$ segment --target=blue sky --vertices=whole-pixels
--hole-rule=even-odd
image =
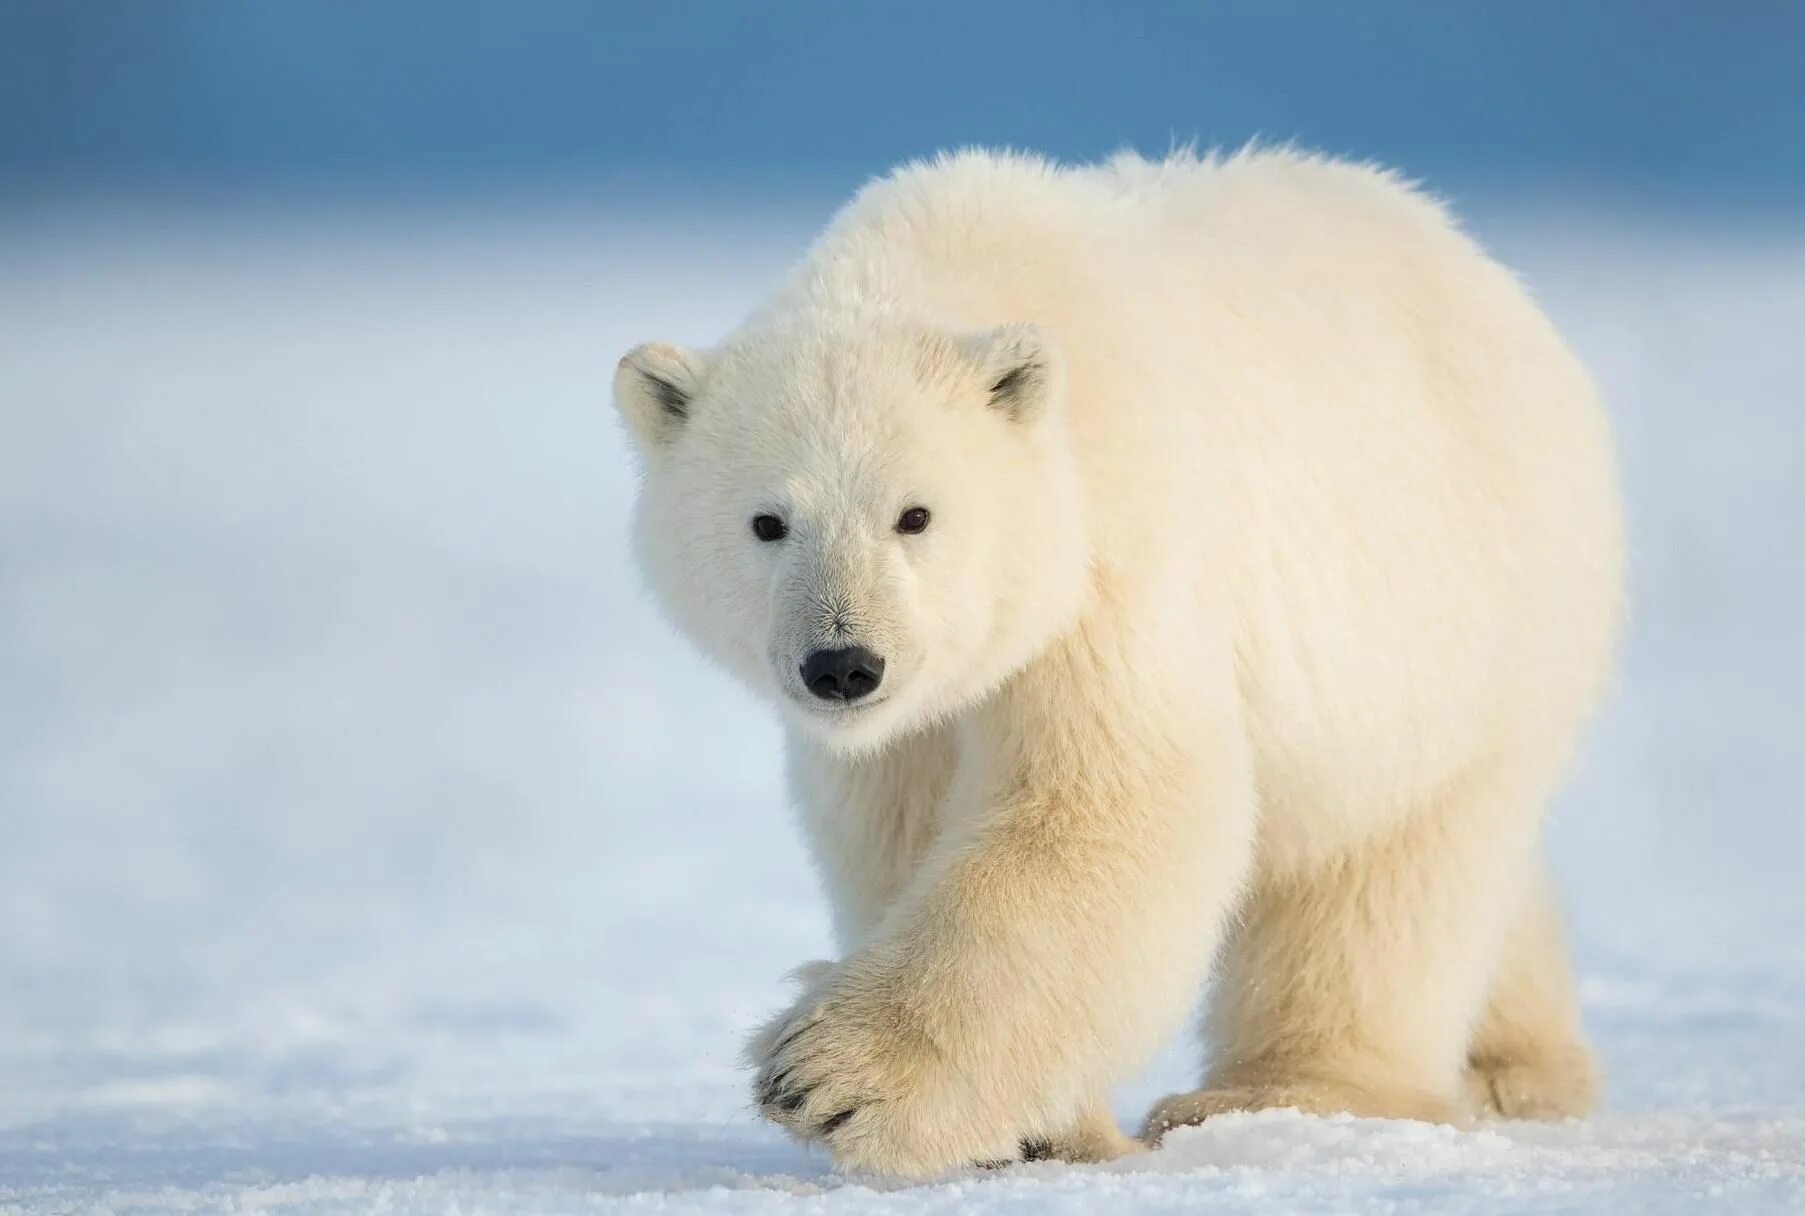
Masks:
[[[1805,5],[1775,0],[1457,3],[1405,0],[1378,3],[830,2],[757,3],[381,0],[359,3],[16,0],[0,8],[0,185],[28,188],[173,181],[320,185],[353,190],[401,183],[453,190],[570,177],[862,174],[951,143],[1012,144],[1080,158],[1129,144],[1157,151],[1176,138],[1233,144],[1260,135],[1388,161],[1444,184],[1598,189],[1687,198],[1805,199]]]

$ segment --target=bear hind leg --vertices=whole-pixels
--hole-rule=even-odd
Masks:
[[[1465,781],[1451,787],[1400,825],[1308,870],[1262,877],[1253,889],[1213,990],[1208,1028],[1214,1054],[1204,1089],[1163,1099],[1149,1115],[1144,1135],[1152,1143],[1170,1128],[1236,1110],[1292,1107],[1311,1113],[1461,1122],[1467,1115],[1467,1066],[1472,1034],[1488,995],[1540,820],[1532,782]]]

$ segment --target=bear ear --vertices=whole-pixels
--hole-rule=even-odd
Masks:
[[[978,367],[990,406],[1014,420],[1030,419],[1049,407],[1063,386],[1063,366],[1056,348],[1042,328],[1026,322],[1006,324],[964,339],[965,352]]]
[[[619,360],[614,382],[614,400],[636,442],[646,451],[656,450],[672,440],[687,420],[705,368],[704,360],[699,355],[668,343],[646,343],[632,349]]]

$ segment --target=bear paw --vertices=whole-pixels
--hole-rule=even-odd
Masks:
[[[895,995],[891,986],[865,976],[850,981],[843,970],[815,963],[801,974],[806,990],[794,1006],[754,1036],[747,1053],[756,1070],[754,1093],[760,1113],[802,1141],[824,1144],[843,1168],[917,1177],[955,1168],[1017,1160],[1021,1130],[995,1107],[996,1081],[950,1054],[957,1037],[932,1031]],[[981,1054],[966,1052],[966,1059],[983,1059]]]
[[[1123,1134],[1107,1109],[1098,1108],[1059,1135],[1023,1138],[1020,1147],[1020,1157],[1023,1162],[1050,1160],[1072,1163],[1099,1163],[1146,1151],[1145,1145]]]
[[[1597,1068],[1589,1050],[1577,1043],[1562,1049],[1518,1057],[1474,1056],[1464,1079],[1469,1106],[1482,1117],[1541,1120],[1576,1118],[1589,1113],[1596,1104],[1599,1085]]]
[[[1426,1092],[1406,1088],[1382,1089],[1329,1082],[1297,1081],[1262,1085],[1208,1089],[1169,1096],[1156,1103],[1146,1120],[1142,1138],[1154,1145],[1173,1127],[1199,1124],[1212,1117],[1228,1113],[1274,1109],[1294,1109],[1316,1115],[1343,1113],[1365,1118],[1408,1119],[1439,1123],[1459,1123],[1458,1112],[1453,1104]]]

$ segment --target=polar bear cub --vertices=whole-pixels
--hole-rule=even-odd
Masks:
[[[1426,198],[1383,171],[1285,151],[1068,168],[1028,156],[967,153],[906,167],[863,190],[761,308],[712,351],[645,344],[621,359],[615,395],[644,466],[635,547],[650,584],[681,630],[780,709],[799,817],[830,898],[841,958],[806,969],[802,996],[751,1043],[760,1110],[848,1167],[908,1175],[1028,1155],[1100,1158],[1128,1149],[1105,1099],[1181,1023],[1214,964],[1206,1031],[1213,1058],[1200,1089],[1163,1100],[1147,1119],[1146,1136],[1227,1111],[1271,1107],[1436,1120],[1586,1111],[1596,1082],[1537,845],[1544,808],[1607,677],[1619,620],[1623,545],[1609,429],[1584,372],[1522,288]]]

